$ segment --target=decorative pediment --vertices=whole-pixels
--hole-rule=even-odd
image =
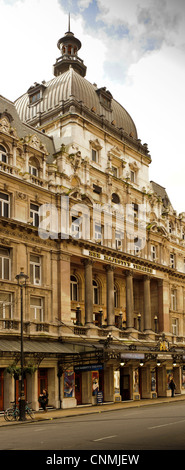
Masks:
[[[130,169],[134,171],[135,172],[139,170],[139,166],[137,162],[135,161],[131,162],[129,164]]]
[[[119,158],[119,160],[122,156],[122,153],[118,146],[113,146],[110,150],[109,149],[108,156],[110,160],[114,157]]]
[[[26,142],[32,147],[40,152],[47,154],[48,154],[47,150],[45,146],[41,141],[35,133],[34,135],[26,137],[25,142]]]
[[[93,148],[98,151],[99,150],[103,149],[102,148],[102,145],[100,143],[98,139],[94,139],[96,140],[91,141],[93,140],[90,140],[90,144],[92,147]]]
[[[78,151],[77,152],[73,154],[73,153],[68,156],[69,159],[74,169],[74,171],[75,173],[80,166],[81,162],[81,153],[82,152]]]
[[[4,115],[6,113],[3,113],[0,118],[0,132],[2,132],[6,134],[10,135],[17,138],[18,139],[17,133],[14,128],[11,127],[11,122],[10,124],[11,116],[8,115],[8,117]]]

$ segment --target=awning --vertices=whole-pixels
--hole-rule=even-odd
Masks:
[[[47,355],[53,354],[57,355],[64,354],[69,354],[73,352],[72,350],[73,346],[67,345],[58,341],[54,341],[26,340],[25,338],[23,345],[24,352],[25,354],[34,353],[43,353]],[[0,354],[1,352],[8,353],[20,353],[21,351],[21,345],[20,340],[16,339],[9,339],[11,340],[5,339],[0,339]]]

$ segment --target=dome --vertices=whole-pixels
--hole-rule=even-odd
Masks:
[[[119,132],[119,134],[126,133],[132,138],[137,139],[137,131],[134,122],[126,110],[114,99],[109,91],[105,87],[99,88],[95,85],[91,84],[85,77],[86,73],[86,67],[83,62],[83,60],[79,58],[78,53],[81,47],[81,43],[70,30],[70,14],[69,19],[68,30],[62,38],[58,41],[57,46],[60,51],[61,55],[56,61],[53,67],[54,78],[48,82],[36,83],[22,96],[15,101],[15,105],[21,120],[35,126],[43,126],[50,121],[67,113],[74,113],[81,114],[86,118],[109,131]]]
[[[128,134],[137,139],[137,131],[134,123],[129,113],[117,101],[113,99],[111,94],[104,88],[98,89],[96,85],[91,84],[88,80],[79,74],[72,66],[67,71],[54,78],[40,87],[42,92],[40,97],[35,103],[33,102],[30,106],[29,91],[15,101],[15,106],[22,121],[35,125],[35,121],[40,115],[40,121],[41,125],[51,114],[56,113],[54,115],[66,113],[67,105],[70,105],[70,101],[74,100],[77,103],[83,103],[83,107],[90,111],[94,116],[103,117],[108,123],[117,128],[121,128]],[[36,84],[37,92],[39,88],[38,84]],[[31,90],[33,95],[34,86]]]

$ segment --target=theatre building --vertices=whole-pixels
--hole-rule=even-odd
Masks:
[[[49,406],[66,408],[84,404],[96,404],[98,399],[104,401],[139,400],[170,395],[169,381],[172,376],[176,384],[176,393],[185,394],[185,213],[177,214],[172,205],[165,188],[149,180],[150,155],[147,144],[141,142],[134,122],[129,114],[105,86],[99,87],[86,79],[86,67],[78,54],[82,44],[70,30],[57,42],[60,54],[53,67],[54,77],[48,82],[36,83],[14,103],[0,95],[0,411],[19,395],[21,310],[21,291],[23,296],[22,307],[23,311],[24,385],[26,397],[35,409],[39,409],[38,396],[43,387],[49,389]],[[21,290],[15,277],[21,272],[29,277]]]

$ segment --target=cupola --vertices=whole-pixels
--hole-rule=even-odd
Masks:
[[[86,67],[83,62],[83,60],[78,57],[78,52],[81,48],[81,44],[80,40],[76,38],[70,30],[70,13],[69,15],[68,30],[65,34],[65,36],[58,40],[57,46],[61,52],[61,56],[57,59],[53,67],[54,75],[58,76],[62,74],[68,70],[70,66],[84,78],[86,74]]]

